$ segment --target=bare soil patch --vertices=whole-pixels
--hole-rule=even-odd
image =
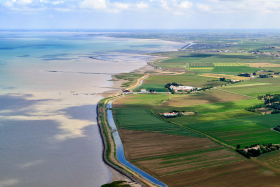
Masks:
[[[124,129],[119,129],[119,133],[121,137],[125,150],[125,155],[128,160],[134,160],[147,158],[160,156],[168,154],[174,154],[183,153],[187,151],[192,151],[204,149],[218,148],[220,146],[206,138],[187,137],[183,136],[172,135],[157,133],[153,133],[141,131],[128,130]]]
[[[191,186],[200,187],[218,186],[221,187],[228,186],[226,187],[247,186],[253,187],[258,186],[279,186],[279,176],[274,174],[266,175],[266,170],[260,166],[248,160],[244,161],[233,163],[222,165],[218,165],[213,167],[200,169],[168,176],[159,177],[159,179],[166,183],[171,187]]]
[[[267,186],[268,182],[270,186],[279,186],[279,176],[272,171],[251,161],[246,159],[234,151],[233,151],[213,142],[206,138],[185,137],[181,136],[147,132],[121,129],[119,131],[122,138],[126,156],[129,161],[138,167],[159,179],[169,186],[171,187],[194,186],[203,187],[214,186],[218,186],[222,187],[227,186],[233,187],[238,186]]]

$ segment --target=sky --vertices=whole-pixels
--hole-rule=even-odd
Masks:
[[[0,0],[0,29],[110,29],[138,29],[169,29],[173,30],[178,29],[280,29],[279,19],[280,17],[280,0]]]

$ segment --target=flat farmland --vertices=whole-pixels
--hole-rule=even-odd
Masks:
[[[280,151],[275,151],[259,156],[257,159],[262,162],[268,165],[273,168],[278,169],[280,172]]]
[[[197,115],[187,116],[183,116],[175,118],[171,118],[168,120],[174,122],[177,124],[185,124],[183,125],[201,123],[215,121],[231,119],[247,117],[252,116],[256,116],[260,115],[258,114],[244,110],[239,110],[237,111],[233,111],[216,113]]]
[[[244,148],[245,146],[249,146],[253,144],[260,144],[267,143],[280,144],[280,133],[274,132],[270,128],[278,125],[275,124],[278,124],[277,119],[279,120],[280,115],[259,115],[261,116],[256,116],[243,118],[239,118],[227,120],[215,121],[204,123],[190,124],[186,125],[186,126],[199,131],[207,134],[221,141],[233,146],[240,145]],[[270,116],[275,119],[271,120],[267,117]]]
[[[165,88],[165,84],[142,84],[141,86],[133,90],[135,92],[140,92],[142,88],[143,89],[144,89],[148,90],[146,91],[153,90],[156,92],[168,92],[168,90],[169,89]]]
[[[236,93],[242,94],[255,97],[259,95],[272,94],[276,93],[280,93],[280,85],[278,84],[270,84],[266,85],[249,85],[246,87],[234,87],[228,86],[220,88],[222,89]]]
[[[237,73],[234,74],[236,75],[222,74],[206,73],[204,73],[197,76],[199,76],[213,78],[223,78],[223,77],[227,79],[231,79],[242,80],[247,80],[250,78],[246,77],[237,76]]]
[[[243,66],[215,66],[215,67],[212,72],[222,72],[224,73],[229,72],[244,73],[252,73],[256,71],[257,71],[261,70],[258,68]]]
[[[235,152],[223,147],[220,145],[213,142],[206,138],[190,137],[163,134],[121,129],[120,134],[122,138],[126,157],[127,157],[130,162],[154,176],[168,185],[173,187],[190,186],[226,186],[241,186],[244,184],[250,186],[252,180],[260,181],[260,185],[269,180],[271,184],[278,184],[278,176],[274,173],[246,159]],[[242,179],[242,184],[240,182]]]
[[[121,98],[118,99],[113,102],[113,108],[133,108],[144,109],[142,108],[148,109],[155,105],[156,105],[162,102],[167,99],[168,99],[169,95],[170,94],[136,94],[132,95],[129,95],[125,97]]]
[[[183,74],[181,75],[165,75],[151,76],[143,81],[144,84],[164,84],[176,82],[176,83],[181,84],[185,86],[203,87],[214,86],[219,86],[225,83],[218,80],[220,79],[216,78],[212,78],[199,76],[193,75]],[[217,80],[213,82],[212,83],[213,80]]]
[[[172,124],[155,117],[146,110],[144,109],[114,109],[113,112],[115,122],[118,128],[123,129],[136,130],[150,132],[155,132],[167,134],[179,135],[184,136],[199,137],[203,137],[203,136],[199,134],[192,131],[188,130],[183,127],[175,125]]]
[[[195,93],[187,94],[171,94],[169,100],[164,103],[160,106],[160,108],[164,108],[168,107],[172,108],[173,107],[184,107],[196,105],[210,104],[217,103],[232,101],[244,100],[248,99],[248,97],[240,95],[222,91],[214,89],[210,90],[208,90],[204,92]]]
[[[190,111],[193,112],[197,112],[200,114],[215,113],[233,111],[238,110],[242,110],[248,107],[260,104],[263,104],[263,101],[254,99],[250,99],[246,100],[242,100],[226,102],[217,103],[209,104],[198,105],[188,106],[177,106],[179,107],[174,106],[162,105],[155,110],[158,112],[168,112],[172,110],[186,111],[186,112]]]

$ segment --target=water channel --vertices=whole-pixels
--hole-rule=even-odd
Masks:
[[[110,126],[116,132],[113,132],[113,136],[115,141],[116,146],[117,158],[122,164],[134,171],[151,182],[159,186],[163,187],[167,187],[167,185],[158,180],[147,173],[143,171],[127,161],[124,154],[124,151],[122,143],[113,118],[112,111],[113,110],[107,110],[107,119]],[[110,109],[111,107],[112,109],[112,104],[113,100],[112,100],[107,104],[106,108]]]

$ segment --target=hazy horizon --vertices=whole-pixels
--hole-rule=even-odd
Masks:
[[[277,24],[280,13],[280,0],[272,0],[268,1],[264,0],[167,0],[136,0],[132,1],[126,0],[0,0],[0,18],[1,24],[0,29],[101,29],[113,29],[117,30],[122,29],[181,29],[280,29],[280,25]]]

